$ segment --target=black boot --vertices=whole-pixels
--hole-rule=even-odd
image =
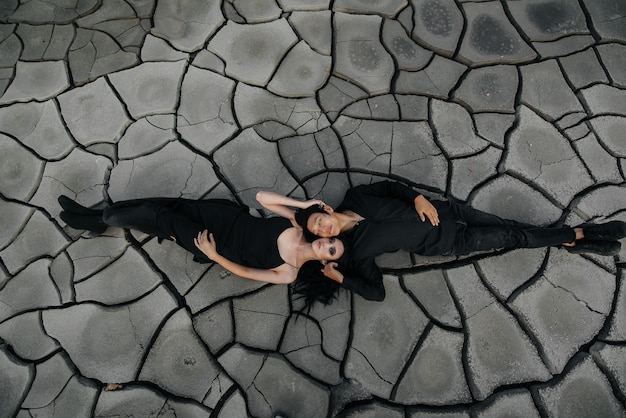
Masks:
[[[100,234],[106,230],[108,226],[102,221],[102,217],[99,215],[85,215],[62,211],[60,214],[60,218],[68,225],[73,228],[87,230]]]
[[[102,216],[102,210],[90,209],[83,206],[78,203],[70,198],[64,195],[60,195],[58,199],[59,204],[64,210],[64,211],[76,214],[83,215],[98,216]]]
[[[585,224],[580,226],[583,230],[585,239],[596,240],[618,240],[626,237],[626,222],[618,221],[613,221],[602,224]]]
[[[571,253],[575,254],[590,253],[606,256],[615,256],[621,251],[621,243],[617,241],[610,241],[592,240],[584,238],[580,240],[576,241],[576,245],[572,247],[570,246],[564,246],[565,249]]]

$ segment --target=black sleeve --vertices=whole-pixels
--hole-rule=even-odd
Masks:
[[[389,197],[404,200],[412,204],[415,198],[420,195],[420,194],[408,186],[396,181],[381,181],[374,184],[358,186],[353,189],[361,188],[362,192],[372,195],[383,197]]]
[[[381,273],[373,258],[360,260],[354,264],[353,268],[345,273],[342,286],[350,290],[368,300],[377,301],[382,301],[385,297],[385,291]]]

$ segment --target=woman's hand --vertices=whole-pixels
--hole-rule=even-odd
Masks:
[[[433,226],[439,226],[439,219],[437,209],[433,206],[431,202],[426,199],[423,195],[418,195],[414,201],[415,209],[423,223],[427,217]]]
[[[194,238],[194,243],[198,249],[200,249],[210,260],[215,261],[215,258],[219,255],[216,248],[216,243],[214,239],[213,234],[209,234],[207,230],[203,230],[205,231],[200,232],[196,238]]]
[[[324,202],[318,199],[310,199],[308,200],[302,201],[301,206],[300,208],[303,209],[313,205],[320,205],[320,206],[324,204]]]
[[[340,284],[344,283],[343,282],[343,278],[344,278],[343,274],[336,269],[338,267],[338,263],[334,262],[328,262],[321,271],[326,277]]]
[[[329,213],[333,213],[333,208],[330,206],[326,204],[321,200],[317,199],[311,199],[303,202],[301,209],[305,209],[313,205],[317,205],[324,210]]]

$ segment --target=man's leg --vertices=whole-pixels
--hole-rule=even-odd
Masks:
[[[468,205],[450,202],[450,207],[453,213],[469,227],[477,226],[496,226],[511,227],[521,229],[533,229],[538,227],[532,225],[512,220],[504,219],[492,214],[487,213],[474,208]]]
[[[527,229],[520,229],[515,227],[505,226],[480,226],[478,227],[467,227],[461,232],[459,232],[455,240],[453,253],[456,255],[463,255],[478,251],[483,251],[496,249],[535,248],[560,245],[566,243],[574,242],[576,234],[573,229],[568,227],[554,228],[540,228],[536,227]]]

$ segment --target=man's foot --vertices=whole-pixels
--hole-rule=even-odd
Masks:
[[[101,215],[84,215],[62,211],[60,214],[60,218],[68,225],[73,228],[87,230],[100,234],[104,232],[107,229],[108,225],[103,222]]]
[[[618,240],[626,237],[626,222],[618,221],[613,221],[602,224],[587,224],[581,226],[583,230],[585,238],[591,240]]]
[[[100,210],[86,208],[70,198],[64,195],[60,195],[58,198],[58,201],[61,207],[67,212],[83,215],[100,216],[102,215],[102,211]]]
[[[576,246],[565,246],[564,248],[571,253],[575,254],[590,253],[606,256],[615,256],[621,251],[621,243],[617,241],[609,241],[591,240],[587,238],[576,241]]]

